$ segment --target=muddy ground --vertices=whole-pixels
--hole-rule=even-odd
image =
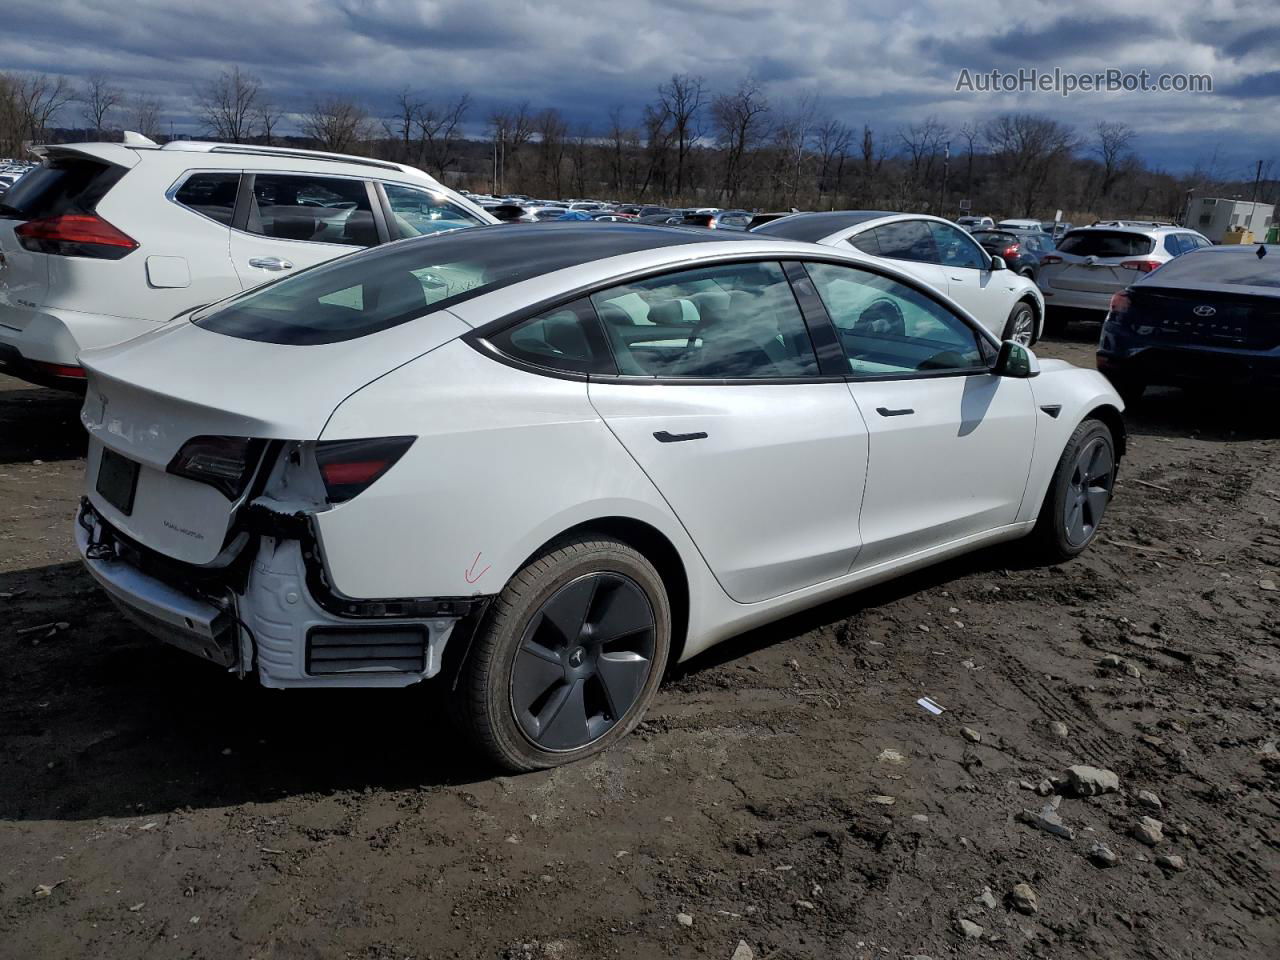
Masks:
[[[756,958],[1045,957],[1257,958],[1280,955],[1280,871],[1278,802],[1280,706],[1280,429],[1274,403],[1163,392],[1130,418],[1131,448],[1101,540],[1082,558],[1052,570],[1025,566],[1010,549],[984,552],[742,637],[678,669],[637,736],[597,760],[534,776],[494,777],[459,753],[426,688],[397,692],[264,692],[129,629],[73,561],[69,527],[84,464],[74,398],[0,379],[0,957],[486,958],[731,957],[742,940]],[[1018,819],[1047,801],[1028,788],[1081,762],[1117,772],[1120,792],[1062,801],[1058,813],[1073,839],[1042,832]],[[1039,351],[1089,364],[1093,331],[1083,328]],[[1131,835],[1144,814],[1164,822],[1163,839],[1153,850]],[[1038,913],[1018,913],[1007,896],[1020,881],[1035,889]],[[1095,841],[1115,853],[1115,866],[1097,867],[1088,857]],[[925,695],[947,708],[937,717],[916,704]],[[1156,865],[1160,854],[1182,857],[1184,870]],[[1159,811],[1138,800],[1140,789],[1157,795]],[[966,939],[961,918],[983,929]]]

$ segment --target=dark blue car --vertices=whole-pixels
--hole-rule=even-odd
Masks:
[[[1102,330],[1096,364],[1130,403],[1140,398],[1147,385],[1212,385],[1280,387],[1280,245],[1208,247],[1173,259],[1113,296]]]

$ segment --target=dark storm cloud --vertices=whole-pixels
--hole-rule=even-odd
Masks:
[[[676,72],[703,75],[711,92],[725,91],[751,73],[777,112],[817,98],[823,110],[857,127],[870,122],[884,137],[933,113],[953,129],[1009,109],[1045,112],[1087,131],[1100,116],[1131,123],[1142,135],[1183,137],[1186,164],[1221,141],[1247,146],[1259,140],[1258,102],[1277,93],[1264,54],[1280,45],[1280,16],[1249,0],[1219,0],[1208,19],[1201,0],[1163,0],[1158,16],[1139,16],[1109,0],[1074,0],[1067,15],[1058,0],[1025,0],[1019,5],[958,5],[948,0],[916,0],[887,7],[846,0],[215,0],[5,0],[0,27],[0,68],[63,74],[78,84],[91,74],[106,74],[130,93],[158,94],[180,130],[199,132],[193,120],[195,87],[233,64],[256,74],[285,111],[304,111],[319,97],[341,92],[363,100],[375,114],[390,112],[396,92],[407,86],[440,97],[469,91],[476,106],[470,118],[477,131],[493,108],[528,101],[533,109],[558,106],[574,126],[604,124],[611,108],[620,105],[634,124],[659,84]],[[1052,94],[993,96],[957,95],[954,84],[960,66],[974,71],[1021,66],[1087,71],[1107,68],[1211,71],[1218,94],[1060,98]]]

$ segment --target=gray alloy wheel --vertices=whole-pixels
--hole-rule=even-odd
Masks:
[[[1078,451],[1068,484],[1067,495],[1064,499],[1063,515],[1066,538],[1074,546],[1083,546],[1091,539],[1099,524],[1110,498],[1114,477],[1114,459],[1109,438],[1096,435]]]
[[[566,585],[546,600],[526,627],[511,672],[511,706],[522,731],[536,746],[549,751],[575,750],[589,745],[607,733],[633,706],[644,687],[654,660],[655,616],[643,591],[631,578],[610,572],[584,575]]]
[[[1020,302],[1014,306],[1009,316],[1002,339],[1007,340],[1012,340],[1024,346],[1031,346],[1036,341],[1036,321],[1034,309],[1026,302]]]
[[[552,544],[517,571],[496,598],[477,629],[452,696],[453,713],[474,745],[492,762],[513,772],[540,769],[571,762],[608,748],[636,727],[658,690],[671,648],[672,612],[663,579],[651,562],[631,545],[604,536],[587,534]]]
[[[1095,537],[1113,493],[1118,468],[1115,441],[1107,425],[1098,419],[1087,419],[1079,425],[1065,444],[1048,489],[1030,543],[1038,559],[1051,563],[1061,562],[1081,553]]]

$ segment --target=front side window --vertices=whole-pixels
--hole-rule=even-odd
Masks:
[[[927,222],[919,220],[907,220],[886,224],[875,228],[876,237],[880,251],[880,255],[887,258],[917,262],[938,263],[938,253]]]
[[[927,221],[938,253],[938,262],[949,267],[980,269],[987,269],[988,263],[978,247],[965,232],[954,226],[934,221]]]
[[[817,376],[817,359],[797,303],[779,263],[765,262],[712,266],[649,278],[602,291],[591,296],[621,374],[635,376],[714,379],[751,379]]]
[[[174,200],[182,206],[225,225],[231,225],[240,181],[240,173],[209,172],[192,174],[174,194]]]
[[[277,239],[371,247],[379,242],[367,188],[365,181],[293,175],[258,174],[254,177],[253,196],[246,225],[247,232]]]
[[[895,280],[857,268],[809,262],[806,267],[839,335],[852,375],[863,377],[894,377],[907,375],[970,372],[988,367],[989,357],[983,342],[968,324],[925,294]]]
[[[521,322],[490,337],[490,342],[506,355],[544,368],[579,373],[616,373],[609,351],[600,332],[597,318],[590,302],[584,299]]]
[[[401,238],[430,234],[478,225],[480,221],[469,213],[440,196],[424,189],[392,184],[384,184],[384,190],[392,213],[393,231]]]

